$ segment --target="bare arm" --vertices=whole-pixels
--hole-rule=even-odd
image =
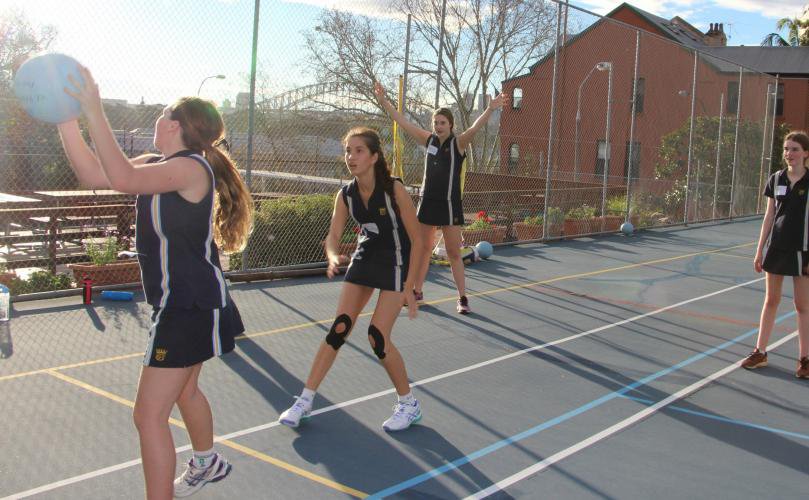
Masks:
[[[328,235],[327,235],[325,247],[328,262],[327,277],[332,278],[339,273],[340,258],[339,251],[339,242],[348,218],[348,210],[342,198],[341,192],[339,190],[335,198],[333,211]]]
[[[764,218],[762,222],[758,243],[754,260],[754,269],[758,272],[762,272],[762,268],[763,248],[771,232],[775,214],[775,202],[773,198],[768,198],[768,202]]]
[[[88,122],[90,134],[96,147],[96,155],[101,168],[109,181],[109,187],[126,193],[147,194],[177,191],[188,198],[201,198],[198,192],[207,193],[209,180],[204,168],[191,158],[176,158],[163,162],[150,164],[138,167],[125,156],[115,138],[103,110],[98,88],[90,72],[84,66],[80,68],[85,85],[70,79],[77,90],[73,91],[66,89],[67,93],[79,100]],[[144,163],[142,156],[138,163]]]
[[[385,88],[378,82],[374,82],[374,92],[380,104],[390,117],[398,124],[415,140],[421,145],[425,144],[431,133],[421,128],[408,120],[391,104],[385,96]]]
[[[77,120],[72,120],[58,125],[58,130],[63,147],[71,166],[81,185],[90,188],[110,188],[110,183],[103,170],[97,157],[84,140]]]
[[[488,121],[492,113],[497,109],[502,107],[505,103],[509,101],[509,97],[506,93],[501,93],[493,99],[489,99],[489,103],[486,109],[475,121],[469,128],[458,136],[457,141],[458,147],[461,152],[464,152],[466,148],[472,141],[475,135]]]
[[[420,226],[412,199],[405,187],[401,182],[394,181],[394,192],[396,203],[399,209],[400,215],[409,238],[411,246],[410,259],[411,271],[416,262],[420,262],[423,257]],[[416,316],[417,307],[417,303],[413,294],[414,284],[416,277],[414,272],[408,272],[408,276],[404,286],[404,295],[409,310],[408,312],[411,319]]]

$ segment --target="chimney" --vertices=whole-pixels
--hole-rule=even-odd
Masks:
[[[714,47],[723,47],[727,45],[727,38],[723,29],[723,23],[710,23],[710,27],[703,37],[703,41],[706,45]]]

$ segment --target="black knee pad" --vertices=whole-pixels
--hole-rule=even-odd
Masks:
[[[385,342],[384,337],[380,330],[372,324],[368,327],[368,335],[374,352],[380,360],[384,359],[386,355],[385,350]]]
[[[336,351],[343,345],[352,328],[352,319],[346,314],[341,314],[335,319],[331,328],[326,337],[325,341]],[[343,332],[338,332],[336,328],[340,325],[344,326]]]

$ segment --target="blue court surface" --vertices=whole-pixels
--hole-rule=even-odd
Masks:
[[[449,268],[433,265],[424,292],[427,303],[414,321],[401,314],[392,337],[403,355],[424,415],[420,424],[400,433],[385,433],[380,425],[390,414],[395,395],[365,336],[370,314],[364,314],[320,389],[312,418],[295,430],[277,425],[276,419],[300,391],[315,352],[333,320],[341,281],[321,277],[233,284],[232,291],[248,330],[233,353],[205,364],[200,383],[213,407],[218,448],[234,465],[227,480],[205,486],[194,498],[548,498],[559,499],[806,498],[809,481],[809,381],[794,378],[798,351],[791,282],[787,281],[770,347],[769,367],[749,372],[737,367],[755,343],[765,281],[751,266],[761,218],[720,223],[643,231],[631,237],[618,235],[496,248],[491,259],[466,268],[472,315],[458,316]],[[1,427],[0,498],[144,498],[138,441],[131,414],[150,313],[140,295],[136,302],[97,302],[83,307],[77,297],[13,304],[11,331],[15,354],[0,361]],[[189,444],[178,411],[171,422],[178,453],[178,475],[189,456]]]

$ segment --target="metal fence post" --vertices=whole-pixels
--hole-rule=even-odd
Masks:
[[[737,164],[739,130],[741,123],[742,95],[743,72],[743,68],[739,67],[739,78],[738,93],[736,115],[736,126],[734,144],[733,165],[731,179],[729,208],[728,215],[729,219],[732,219],[733,215],[734,193]]]
[[[718,133],[716,151],[716,159],[715,168],[714,191],[712,211],[712,219],[716,219],[716,211],[718,191],[718,186],[720,166],[721,156],[722,134],[724,110],[724,93],[720,93],[720,107],[719,118]]]
[[[639,55],[640,31],[636,31],[636,41],[633,80],[633,93],[631,101],[631,115],[629,139],[629,151],[628,166],[626,176],[626,197],[625,222],[629,221],[630,215],[630,187],[634,156],[634,133],[636,116],[637,94]]]
[[[552,82],[551,107],[550,111],[548,141],[546,177],[543,225],[543,238],[547,238],[548,234],[548,213],[550,194],[551,169],[553,158],[553,143],[555,120],[556,97],[558,65],[560,25],[561,25],[561,5],[556,1],[557,11],[557,23],[555,35],[554,60]]]
[[[688,205],[690,182],[690,177],[692,158],[692,145],[695,117],[696,89],[696,84],[698,57],[699,53],[695,50],[694,55],[694,62],[692,78],[691,99],[691,113],[688,146],[688,154],[684,202],[683,206],[684,210],[684,216],[683,223],[688,224]]]

